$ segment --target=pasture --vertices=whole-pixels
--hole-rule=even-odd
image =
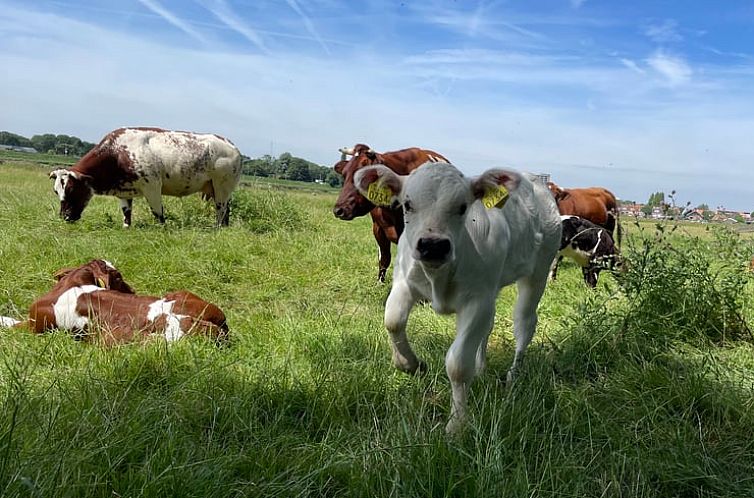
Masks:
[[[455,331],[453,317],[439,317],[427,306],[417,306],[407,326],[415,349],[429,365],[429,375],[416,379],[393,369],[381,311],[390,286],[376,284],[376,250],[368,217],[345,223],[332,217],[336,189],[285,189],[247,179],[235,196],[229,229],[214,230],[212,210],[195,197],[165,199],[167,226],[156,225],[144,200],[134,202],[133,227],[121,229],[119,203],[112,197],[95,197],[77,224],[62,223],[45,167],[16,161],[0,164],[0,315],[22,316],[33,299],[50,289],[53,271],[100,257],[112,261],[138,293],[157,295],[186,288],[219,305],[228,316],[232,339],[224,348],[199,339],[170,344],[159,341],[104,349],[58,333],[37,336],[0,328],[0,496],[181,496],[204,497],[253,496],[477,496],[754,496],[754,341],[748,326],[754,318],[754,294],[747,268],[752,242],[725,228],[624,223],[627,270],[618,280],[604,271],[596,291],[587,290],[578,267],[564,262],[557,281],[549,283],[541,304],[538,330],[517,383],[507,390],[504,375],[512,360],[511,306],[516,290],[508,287],[499,297],[487,368],[471,387],[469,428],[456,439],[445,436],[450,391],[442,360]]]

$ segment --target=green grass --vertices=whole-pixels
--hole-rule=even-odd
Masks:
[[[746,267],[752,244],[731,232],[683,233],[684,227],[656,232],[653,224],[630,225],[624,249],[630,264],[620,279],[604,274],[596,291],[586,289],[579,270],[566,262],[541,302],[539,328],[518,384],[505,390],[503,376],[513,357],[511,307],[516,291],[508,287],[500,296],[487,369],[473,384],[468,431],[453,440],[443,433],[451,399],[442,359],[453,338],[454,319],[435,315],[428,306],[417,306],[408,324],[415,350],[429,363],[430,374],[418,380],[392,368],[381,312],[390,287],[376,284],[376,249],[367,217],[343,223],[329,213],[337,191],[283,190],[256,184],[238,191],[230,228],[215,231],[211,210],[197,198],[167,199],[168,225],[156,226],[143,199],[135,202],[133,228],[122,230],[118,203],[114,198],[95,197],[78,224],[63,224],[44,167],[6,162],[0,187],[0,315],[22,316],[33,299],[49,289],[54,270],[100,257],[113,261],[139,293],[157,295],[184,287],[219,305],[227,314],[233,340],[221,349],[201,340],[103,348],[75,341],[63,333],[38,336],[0,329],[0,496],[190,496],[201,497],[258,496],[497,496],[732,496],[754,496],[754,348],[734,311],[751,324],[753,295]]]

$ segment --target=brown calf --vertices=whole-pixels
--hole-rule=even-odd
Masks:
[[[16,328],[27,328],[36,333],[42,333],[55,329],[71,330],[77,337],[101,342],[106,345],[120,344],[158,335],[169,341],[177,340],[186,335],[203,335],[218,339],[226,339],[228,331],[225,315],[218,307],[187,291],[168,292],[163,298],[136,295],[113,265],[103,260],[93,260],[81,267],[60,270],[54,275],[57,281],[52,290],[34,302],[30,307],[28,320],[15,325]]]
[[[620,247],[621,232],[619,225],[619,212],[617,208],[617,200],[613,193],[603,187],[577,188],[568,189],[560,187],[552,182],[548,182],[548,187],[555,199],[561,215],[574,215],[592,222],[605,228],[614,239],[617,226],[617,242]]]

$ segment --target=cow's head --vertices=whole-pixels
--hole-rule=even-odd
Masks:
[[[566,194],[565,190],[553,182],[547,182],[547,188],[549,189],[556,201],[564,198]]]
[[[334,167],[335,171],[343,176],[344,182],[333,210],[334,215],[339,219],[350,220],[368,213],[376,206],[361,195],[354,185],[354,176],[356,172],[365,167],[375,164],[380,160],[378,154],[365,144],[357,144],[352,148],[341,148],[342,159]],[[353,157],[347,159],[349,155]]]
[[[93,195],[94,192],[90,184],[92,178],[77,172],[65,169],[58,169],[51,172],[49,176],[53,181],[53,189],[60,199],[60,215],[65,221],[70,222],[77,221]]]
[[[94,259],[88,263],[74,268],[63,268],[55,272],[53,276],[56,281],[61,282],[68,287],[76,287],[84,285],[95,285],[107,289],[130,294],[134,294],[134,290],[124,281],[122,275],[113,264],[108,261],[100,259]]]
[[[465,226],[466,217],[475,201],[480,200],[489,208],[503,205],[509,193],[517,189],[522,176],[514,171],[499,169],[490,170],[470,180],[449,163],[437,163],[431,168],[419,168],[404,176],[397,174],[388,168],[380,165],[363,168],[355,174],[355,184],[359,191],[377,205],[394,207],[399,204],[403,206],[405,225],[403,236],[412,249],[413,258],[427,267],[437,268],[456,259],[456,248]]]

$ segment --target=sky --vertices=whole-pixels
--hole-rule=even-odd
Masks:
[[[676,190],[676,203],[754,211],[754,2],[747,0],[614,0],[405,1],[295,0],[0,0],[0,129],[26,135],[63,132],[96,143],[109,131],[121,126],[148,126],[218,133],[230,139],[249,157],[288,152],[329,167],[339,159],[338,147],[364,143],[381,152],[416,146],[439,151],[469,176],[497,166],[550,175],[561,187],[605,186],[622,199],[646,202],[652,192]]]

